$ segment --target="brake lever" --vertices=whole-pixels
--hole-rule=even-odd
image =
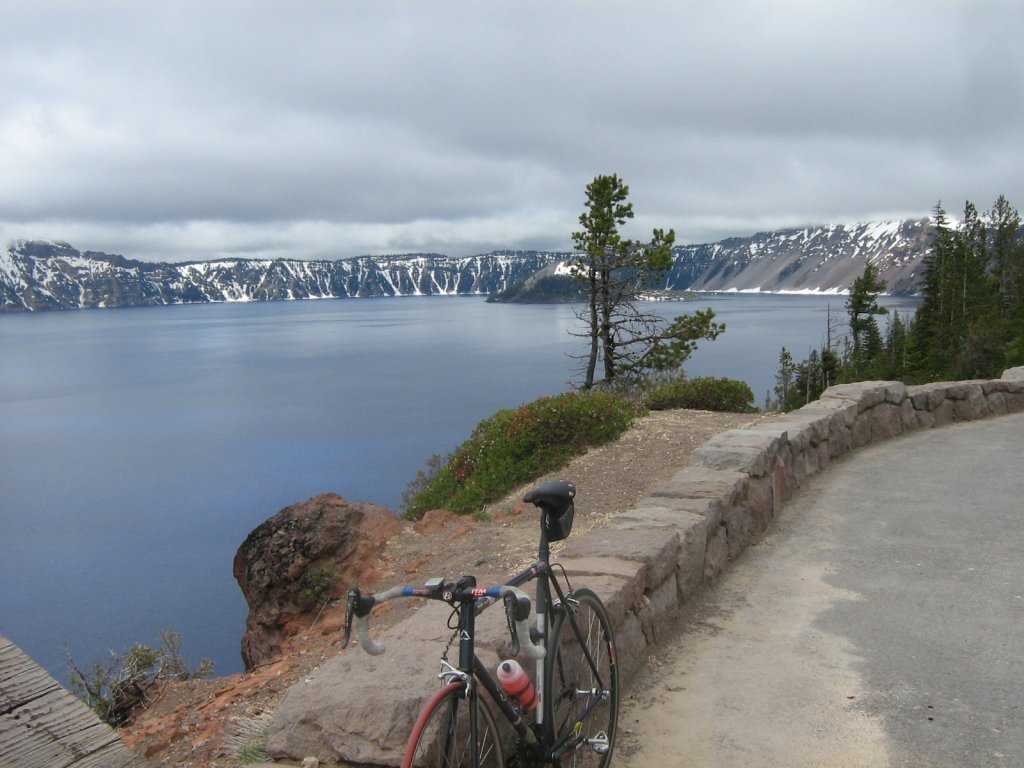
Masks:
[[[352,624],[355,608],[361,597],[360,589],[354,585],[348,591],[347,596],[346,609],[341,648],[343,649],[347,648],[350,641],[351,635]]]

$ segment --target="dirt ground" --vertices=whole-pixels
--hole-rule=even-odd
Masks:
[[[169,685],[136,722],[120,731],[128,745],[157,765],[208,768],[239,765],[238,752],[268,720],[285,690],[339,651],[343,606],[330,606],[295,635],[280,660],[244,674]],[[573,536],[596,527],[618,512],[629,508],[685,465],[688,454],[719,432],[756,423],[763,415],[680,410],[653,412],[637,421],[617,442],[591,450],[548,478],[570,479],[578,488]],[[375,589],[398,583],[419,583],[432,576],[456,577],[468,573],[498,579],[512,574],[535,558],[539,522],[534,508],[520,502],[528,487],[523,487],[487,510],[490,520],[480,521],[441,516],[420,526],[407,525],[390,543],[378,566],[384,576]],[[385,627],[403,618],[403,608],[395,608],[373,618],[375,627]]]

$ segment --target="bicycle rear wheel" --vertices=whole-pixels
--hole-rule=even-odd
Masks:
[[[401,768],[472,768],[473,762],[470,722],[470,700],[466,695],[464,682],[452,682],[440,689],[424,708],[412,730]],[[477,696],[478,728],[477,748],[480,768],[504,768],[505,761],[497,725],[489,708]]]
[[[563,746],[555,751],[561,755],[561,765],[606,767],[610,763],[615,741],[619,700],[618,668],[613,634],[606,610],[597,595],[589,589],[579,589],[569,594],[553,625],[545,663],[545,681],[547,692],[544,703],[548,736],[552,744],[563,741]]]

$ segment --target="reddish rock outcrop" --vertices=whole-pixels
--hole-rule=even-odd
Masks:
[[[349,501],[335,494],[322,494],[304,502],[287,507],[252,531],[235,554],[233,571],[250,609],[242,642],[242,657],[247,671],[279,655],[284,641],[302,625],[298,620],[320,609],[328,597],[342,595],[351,583],[372,584],[376,579],[375,565],[389,538],[400,532],[402,526],[392,511],[382,506]]]

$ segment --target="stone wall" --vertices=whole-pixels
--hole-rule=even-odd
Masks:
[[[558,557],[573,582],[593,588],[604,600],[615,628],[622,680],[625,685],[670,631],[682,605],[723,573],[729,562],[765,532],[785,502],[813,475],[853,449],[915,430],[942,426],[950,423],[1024,411],[1024,369],[1008,369],[999,380],[936,383],[910,387],[898,382],[868,382],[830,387],[817,402],[750,427],[723,432],[692,453],[689,464],[633,508],[614,517],[607,526],[569,541]],[[269,746],[274,756],[298,759],[312,754],[324,760],[396,765],[416,712],[438,683],[420,665],[430,653],[423,644],[439,641],[445,618],[427,606],[386,636],[390,652],[374,659],[358,651],[337,656],[285,694],[271,724]],[[487,646],[482,654],[492,663],[505,653],[506,632],[501,611],[487,611],[478,627],[478,644]]]

